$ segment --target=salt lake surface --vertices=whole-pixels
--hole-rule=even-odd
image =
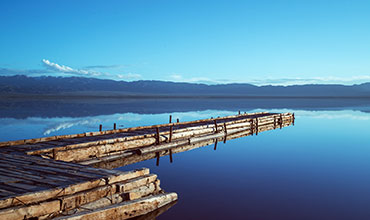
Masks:
[[[117,169],[126,170],[143,167],[149,167],[152,173],[158,174],[163,190],[178,192],[180,201],[157,219],[322,219],[370,219],[370,117],[368,100],[319,100],[316,104],[311,100],[278,100],[267,106],[266,100],[242,100],[228,101],[212,100],[208,106],[204,104],[208,100],[185,101],[180,105],[176,100],[172,106],[170,100],[155,100],[150,104],[144,104],[145,100],[131,101],[129,109],[126,102],[115,105],[115,101],[80,103],[77,99],[72,103],[48,100],[37,102],[2,102],[0,106],[0,141],[96,131],[101,123],[104,129],[111,129],[114,122],[120,127],[129,127],[143,125],[149,125],[168,122],[169,115],[184,121],[236,114],[238,110],[250,112],[262,111],[279,112],[294,112],[296,116],[295,126],[263,132],[258,135],[231,140],[225,144],[219,143],[215,151],[212,145],[174,155],[174,162],[170,163],[167,157],[162,157],[158,167],[153,159]]]

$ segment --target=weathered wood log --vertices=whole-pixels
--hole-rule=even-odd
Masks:
[[[133,200],[137,199],[159,192],[160,189],[159,186],[157,187],[155,182],[153,182],[140,187],[129,191],[123,194],[124,199],[127,200]]]
[[[134,218],[134,220],[156,220],[158,216],[159,216],[168,210],[178,202],[176,201],[174,201],[164,206],[149,213],[144,215],[139,216]]]
[[[95,188],[70,195],[66,196],[58,197],[59,200],[61,200],[61,210],[65,211],[66,210],[70,210],[80,206],[100,199],[106,196],[110,195],[115,194],[116,190],[116,185],[114,184],[112,185],[106,185],[101,187],[97,187]]]
[[[77,206],[72,209],[61,209],[63,210],[62,215],[70,215],[84,211],[89,210],[94,210],[107,206],[125,201],[137,199],[150,195],[154,195],[159,193],[161,190],[160,186],[160,182],[157,178],[154,182],[132,189],[123,194],[118,189],[116,193],[114,193],[110,194],[104,197],[103,197],[91,202]]]
[[[157,136],[157,138],[146,138],[130,141],[108,145],[96,145],[92,147],[80,148],[70,149],[68,150],[58,151],[54,153],[54,158],[66,161],[80,161],[84,160],[93,156],[99,157],[110,152],[120,151],[124,150],[131,149],[141,146],[149,146],[155,143],[159,142],[158,139],[162,142],[170,138],[165,135]],[[185,137],[190,136],[209,133],[213,133],[214,128],[209,128],[203,129],[199,129],[183,132],[181,133],[177,132],[173,134],[171,139],[177,139]],[[247,123],[241,123],[240,125],[236,124],[230,125],[230,128],[243,127],[248,126]],[[34,153],[38,153],[41,151],[36,151]],[[223,130],[221,127],[218,129]]]
[[[116,204],[106,207],[90,211],[82,212],[78,213],[74,215],[57,218],[55,220],[80,220],[103,219],[126,219],[145,214],[155,210],[173,201],[177,200],[177,193],[167,193],[165,194],[161,194],[147,197],[131,201],[124,202]]]
[[[153,182],[157,179],[157,175],[155,174],[149,174],[147,175],[132,179],[117,183],[116,185],[117,189],[117,191],[122,192],[127,192],[134,189],[148,184]]]
[[[116,147],[118,146],[125,147],[120,144],[115,144],[121,142],[125,143],[125,141],[129,145],[133,147],[135,146],[135,142],[129,142],[129,140],[136,140],[142,138],[145,143],[145,138],[152,137],[156,137],[156,134],[147,134],[149,135],[136,136],[121,138],[106,139],[104,140],[86,142],[77,144],[73,144],[60,147],[31,150],[28,151],[28,154],[43,154],[49,152],[53,150],[61,151],[65,151],[74,148],[78,148],[94,146],[99,145],[104,145],[105,151],[109,151],[109,148],[113,148],[111,151],[114,151],[115,146]],[[189,135],[181,132],[186,131],[198,130],[198,133],[207,133],[213,131],[205,128],[216,127],[211,125],[199,125],[201,126],[190,127],[182,129],[176,129],[176,135],[172,138],[176,139]],[[272,122],[273,119],[271,115],[261,117],[257,119],[259,123],[265,123]],[[228,125],[232,124],[236,124],[232,126],[239,126],[237,125],[243,126],[241,122],[245,121],[246,122],[253,119],[243,119],[241,120],[232,121],[228,122],[224,122]],[[165,131],[160,134],[165,137],[159,141],[164,141],[170,137],[165,135],[171,133],[171,131]],[[152,139],[151,142],[153,142],[153,140],[158,141],[157,139]],[[288,115],[283,117],[289,117]],[[123,150],[122,148],[118,150]],[[105,152],[101,152],[104,154]],[[96,151],[100,152],[99,150]]]
[[[63,187],[58,187],[40,191],[27,193],[13,197],[6,198],[0,199],[0,208],[12,207],[18,205],[29,204],[44,201],[56,197],[65,195],[69,195],[86,190],[105,185],[123,181],[128,179],[132,179],[141,176],[149,174],[149,169],[144,168],[142,169],[125,172],[121,172],[117,175],[111,175],[106,178],[101,178],[84,182],[77,183],[73,184]]]
[[[111,195],[117,193],[123,193],[136,192],[135,189],[146,186],[151,183],[155,182],[157,177],[155,174],[150,174],[142,176],[132,179],[126,180],[122,182],[116,183],[95,188],[71,195],[59,197],[57,199],[61,200],[61,204],[62,210],[68,210],[73,209],[86,204],[100,199],[106,196]],[[138,196],[138,193],[131,195],[134,196]],[[136,199],[141,197],[137,197]]]
[[[0,211],[0,219],[9,220],[19,220],[38,217],[39,216],[46,215],[52,213],[61,211],[60,210],[60,201],[58,200],[53,200],[55,201],[41,202],[43,203],[28,206],[10,207],[12,208],[2,209]]]
[[[88,132],[80,134],[67,135],[63,135],[48,137],[29,139],[14,141],[0,142],[0,147],[17,145],[30,144],[34,144],[34,143],[50,141],[62,139],[71,139],[84,137],[95,136],[112,134],[128,132],[139,130],[155,128],[156,127],[167,127],[171,125],[171,123],[167,123],[169,124],[156,125],[152,126],[143,126],[132,128],[128,128],[115,130],[111,130],[95,132]],[[254,113],[242,115],[235,115],[231,116],[221,117],[218,119],[228,119],[244,117],[252,116],[257,115],[271,114],[272,113],[262,112],[257,112],[259,113]],[[193,121],[187,122],[183,122],[177,124],[179,125],[184,125],[193,124],[212,121],[211,120],[213,119],[204,119],[200,120]]]
[[[133,153],[127,154],[123,157],[117,155],[110,157],[110,156],[103,158],[96,159],[92,161],[88,161],[82,162],[96,167],[100,167],[112,169],[113,168],[127,165],[145,160],[151,159],[156,157],[156,153],[153,153],[158,151],[160,156],[164,156],[169,155],[169,149],[171,149],[172,153],[177,153],[209,145],[215,143],[218,138],[223,138],[224,136],[222,134],[216,139],[212,140],[212,139],[205,138],[206,140],[198,143],[190,144],[183,144],[185,145],[178,144],[177,146],[171,145],[167,145],[161,144],[163,145],[156,146],[157,148],[152,148],[150,147],[142,148],[143,152],[146,151],[145,153],[140,156]],[[226,140],[229,140],[250,135],[251,135],[251,131],[246,126],[246,129],[241,131],[234,134],[230,134],[230,133],[226,136]],[[259,123],[259,133],[267,130],[274,130],[273,119],[272,123],[268,124],[263,123],[263,124]],[[289,120],[288,122],[284,122],[284,127],[290,124]],[[179,143],[185,143],[185,141]],[[163,147],[162,149],[157,147]],[[226,127],[229,129],[229,126]]]

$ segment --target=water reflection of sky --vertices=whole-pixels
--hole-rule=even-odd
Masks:
[[[149,167],[153,173],[158,174],[163,188],[167,191],[176,191],[179,195],[179,202],[157,219],[321,219],[370,219],[370,146],[369,134],[370,130],[370,114],[364,112],[348,110],[316,111],[295,110],[296,120],[295,126],[263,132],[258,135],[231,140],[224,144],[219,142],[216,151],[210,146],[173,155],[174,163],[170,164],[168,156],[160,158],[160,164],[157,168],[155,160],[149,160],[118,169],[125,170],[142,167]],[[99,124],[103,124],[103,128],[110,129],[114,123],[128,127],[168,122],[168,114],[140,114],[127,113],[102,116],[73,118],[38,118],[16,119],[4,118],[0,119],[1,129],[0,140],[6,140],[36,137],[47,135],[69,134],[97,130]],[[234,114],[237,112],[208,110],[179,113],[172,113],[174,121],[178,118],[183,121]],[[292,110],[286,109],[273,109],[267,111],[278,112],[287,112]],[[253,111],[266,111],[263,109],[257,109]]]
[[[0,127],[2,131],[0,135],[0,141],[12,140],[38,137],[59,135],[79,133],[98,130],[100,124],[102,124],[105,131],[113,128],[113,124],[117,122],[117,128],[133,127],[135,126],[159,124],[168,122],[170,114],[172,115],[172,120],[176,121],[177,117],[181,121],[185,121],[201,119],[205,118],[223,116],[236,114],[236,112],[226,111],[207,110],[205,111],[177,112],[176,113],[156,114],[141,114],[129,113],[106,115],[74,118],[68,117],[45,118],[31,117],[23,119],[7,118],[0,118]],[[271,112],[294,112],[297,119],[303,119],[346,120],[352,120],[357,121],[370,119],[370,114],[365,112],[349,110],[323,111],[312,111],[283,109],[256,109],[248,112],[268,111]]]

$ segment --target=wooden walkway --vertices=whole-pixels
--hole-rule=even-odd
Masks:
[[[165,193],[160,187],[156,174],[150,174],[147,168],[126,172],[114,170],[100,169],[105,168],[110,169],[149,159],[156,158],[158,163],[161,156],[169,155],[172,162],[172,154],[181,152],[208,145],[214,144],[216,149],[218,142],[250,135],[257,135],[261,132],[291,125],[294,121],[294,114],[289,113],[279,114],[262,112],[250,114],[240,114],[232,116],[187,122],[180,122],[166,124],[86,133],[6,142],[0,143],[0,187],[0,219],[125,219],[145,214],[156,216],[162,210],[168,209],[177,199],[177,193]]]

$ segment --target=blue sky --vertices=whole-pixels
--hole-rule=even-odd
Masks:
[[[259,84],[277,84],[332,83],[352,84],[370,81],[370,1],[288,0],[247,0],[241,1],[193,0],[152,0],[90,1],[62,0],[35,1],[0,0],[0,49],[0,75],[22,74],[32,76],[46,75],[59,76],[87,76],[120,80],[160,80],[211,83],[226,83],[241,82]]]

